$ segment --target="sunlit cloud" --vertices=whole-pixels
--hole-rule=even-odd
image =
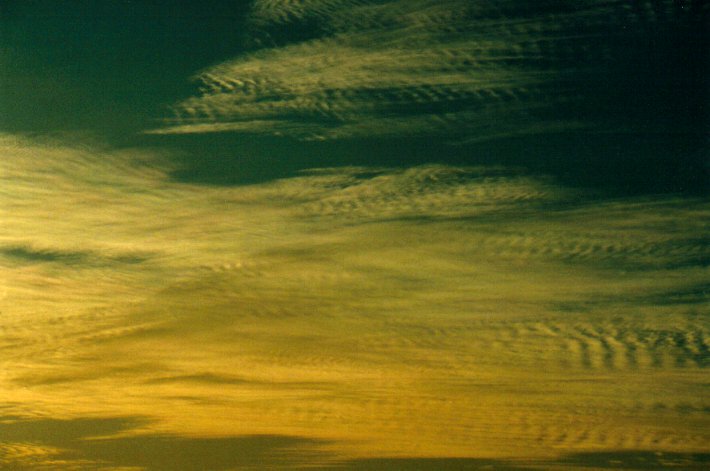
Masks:
[[[652,448],[682,451],[702,450],[707,442],[705,384],[710,326],[701,311],[707,302],[707,224],[710,208],[703,198],[671,197],[598,200],[546,178],[504,168],[431,165],[408,168],[321,168],[272,182],[234,187],[211,187],[177,182],[170,177],[173,167],[165,155],[129,149],[120,152],[5,136],[2,140],[0,254],[2,290],[0,398],[9,415],[66,419],[136,415],[151,418],[134,433],[181,434],[201,437],[271,434],[327,440],[330,456],[425,456],[554,456],[561,450]],[[56,449],[26,451],[51,461]],[[25,453],[20,443],[6,453]]]
[[[194,133],[228,131],[292,136],[304,139],[327,139],[360,136],[439,134],[479,139],[589,126],[576,118],[550,112],[578,101],[583,93],[574,74],[580,73],[579,61],[585,61],[586,74],[600,72],[594,69],[610,54],[609,46],[598,40],[632,14],[613,2],[590,0],[572,7],[545,5],[536,8],[515,2],[469,2],[461,0],[317,1],[302,2],[280,1],[254,1],[248,36],[257,49],[205,70],[195,77],[200,83],[200,94],[182,101],[172,108],[174,115],[150,133]]]
[[[194,78],[199,84],[199,93],[174,105],[162,125],[147,132],[157,134],[183,134],[225,131],[293,137],[311,140],[382,136],[436,135],[467,141],[581,129],[616,132],[663,129],[663,117],[650,118],[636,100],[626,103],[627,87],[633,87],[649,103],[665,103],[666,113],[684,106],[652,68],[634,62],[648,53],[647,43],[665,47],[666,35],[679,34],[679,41],[697,41],[684,28],[693,21],[695,10],[672,1],[642,2],[635,6],[623,1],[586,0],[572,4],[547,2],[436,0],[316,0],[306,1],[266,0],[253,2],[246,35],[252,50],[199,72]]]

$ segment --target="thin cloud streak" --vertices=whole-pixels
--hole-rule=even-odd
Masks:
[[[467,141],[581,129],[620,132],[656,131],[663,128],[664,119],[651,120],[633,96],[640,95],[648,103],[659,103],[667,98],[669,85],[656,69],[633,68],[633,62],[646,53],[643,37],[664,47],[671,47],[672,40],[693,42],[692,27],[695,11],[679,7],[674,1],[644,2],[636,6],[623,1],[587,0],[570,4],[555,2],[470,2],[462,0],[306,1],[254,1],[246,35],[254,50],[200,72],[194,79],[199,82],[199,94],[175,104],[163,125],[147,132],[153,134],[182,134],[227,131],[284,136],[313,140],[382,136],[438,135]],[[673,106],[683,107],[675,96]],[[687,94],[696,93],[686,83]]]
[[[579,123],[532,115],[574,98],[558,78],[558,73],[540,65],[549,59],[563,65],[562,44],[573,31],[564,29],[589,20],[609,19],[603,2],[592,2],[576,11],[564,11],[553,21],[546,15],[521,15],[510,5],[481,7],[458,0],[435,2],[421,0],[378,2],[255,2],[251,19],[251,36],[261,49],[208,69],[196,76],[201,83],[201,94],[174,106],[175,118],[149,133],[194,133],[226,130],[291,136],[306,139],[326,139],[357,136],[427,134],[452,134],[483,136],[524,133],[542,129],[575,128]],[[289,40],[286,32],[303,24],[315,24],[320,36],[299,41],[297,37]],[[588,55],[603,55],[605,51],[590,51],[590,44],[579,46]],[[574,34],[598,36],[599,31]]]

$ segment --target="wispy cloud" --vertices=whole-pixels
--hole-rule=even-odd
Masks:
[[[53,144],[6,136],[1,140],[0,315],[0,397],[9,414],[63,418],[133,415],[151,417],[151,433],[184,433],[198,436],[276,434],[335,440],[334,453],[343,456],[418,454],[439,456],[554,455],[560,450],[657,448],[690,451],[703,449],[707,442],[705,386],[710,326],[702,311],[707,301],[707,225],[710,209],[705,199],[673,196],[598,200],[544,178],[495,167],[323,168],[268,183],[231,187],[200,186],[171,180],[169,159],[152,153]]]
[[[198,73],[200,93],[173,106],[174,117],[150,133],[191,133],[233,131],[293,136],[306,139],[327,139],[353,136],[438,134],[483,138],[569,128],[590,124],[560,113],[560,108],[579,101],[582,88],[576,75],[584,67],[587,80],[610,52],[608,44],[598,40],[619,27],[627,12],[614,2],[590,0],[570,6],[547,2],[536,7],[518,2],[470,2],[462,0],[431,1],[427,0],[351,1],[316,0],[303,2],[281,1],[254,1],[249,31],[256,50]]]
[[[227,131],[287,136],[314,140],[368,136],[441,135],[470,140],[583,128],[628,131],[667,129],[667,119],[655,115],[655,104],[671,115],[702,95],[686,78],[672,77],[638,59],[653,53],[661,60],[673,44],[697,44],[690,23],[701,20],[701,11],[671,1],[637,2],[590,0],[575,2],[472,2],[464,0],[311,0],[307,1],[265,0],[254,2],[247,29],[252,51],[204,70],[194,78],[200,83],[199,94],[175,104],[163,125],[147,132],[161,134],[197,133]],[[684,86],[684,95],[669,90]]]

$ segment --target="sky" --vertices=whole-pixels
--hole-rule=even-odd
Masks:
[[[447,469],[703,469],[710,459],[710,405],[707,395],[710,361],[710,211],[708,6],[701,0],[501,0],[391,0],[97,1],[2,0],[0,9],[0,468],[16,470]]]

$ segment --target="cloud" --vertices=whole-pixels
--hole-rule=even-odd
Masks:
[[[560,185],[553,179],[504,168],[427,165],[408,168],[322,168],[266,183],[229,187],[203,186],[171,180],[170,156],[130,149],[119,152],[95,146],[68,145],[7,136],[0,140],[0,211],[0,276],[4,297],[0,300],[1,404],[9,415],[58,419],[137,415],[151,418],[142,433],[207,437],[263,434],[324,439],[335,457],[346,459],[368,456],[556,456],[562,450],[703,450],[707,441],[705,394],[710,328],[703,312],[708,296],[706,224],[710,210],[707,199],[675,196],[604,199]]]
[[[475,140],[585,128],[619,131],[656,130],[658,124],[642,103],[676,103],[663,107],[669,112],[688,97],[668,97],[669,82],[686,80],[666,76],[654,66],[640,64],[639,57],[663,61],[666,36],[671,42],[693,41],[691,25],[695,15],[669,2],[642,2],[636,9],[625,2],[588,0],[573,5],[557,2],[470,2],[463,0],[425,0],[353,1],[318,0],[300,1],[254,1],[247,30],[254,50],[204,70],[194,78],[200,83],[200,93],[176,104],[162,126],[147,132],[158,134],[176,134],[230,131],[285,136],[316,140],[371,136],[441,135],[456,139]],[[657,49],[645,49],[644,34],[657,45]],[[689,96],[695,93],[692,84],[680,84]]]
[[[350,460],[336,460],[325,447],[328,443],[301,437],[275,436],[256,436],[203,438],[150,434],[127,436],[125,432],[146,423],[144,418],[82,418],[70,420],[37,419],[23,420],[13,417],[1,417],[0,430],[4,439],[0,447],[3,465],[14,470],[79,470],[84,469],[107,470],[173,470],[177,466],[184,470],[201,470],[207,467],[214,470],[245,469],[301,469],[306,468],[324,470],[448,470],[492,469],[519,471],[542,466],[551,469],[565,469],[571,466],[583,468],[594,466],[601,469],[616,468],[623,465],[625,469],[662,469],[681,466],[685,469],[702,469],[708,458],[708,453],[676,453],[633,450],[622,452],[593,452],[566,454],[557,459],[513,461],[456,457],[432,457],[366,458]]]
[[[418,0],[379,2],[255,2],[251,20],[254,39],[264,47],[254,52],[205,70],[196,77],[202,83],[201,94],[174,106],[175,119],[166,120],[166,126],[152,131],[156,133],[185,133],[227,130],[292,136],[308,139],[325,139],[341,137],[433,133],[506,133],[527,132],[526,127],[545,127],[542,119],[531,119],[529,113],[554,99],[557,92],[549,74],[539,69],[526,72],[514,64],[516,60],[537,60],[526,47],[559,29],[534,17],[501,25],[462,1],[431,2]],[[299,25],[320,33],[314,38],[290,41],[285,33]],[[517,44],[509,39],[514,34],[521,35]]]
[[[207,468],[215,470],[268,468],[273,469],[293,469],[303,464],[327,461],[328,455],[316,449],[324,444],[306,438],[282,436],[251,436],[220,438],[191,438],[167,435],[145,434],[134,436],[125,436],[127,432],[145,425],[147,419],[139,417],[119,417],[77,418],[69,420],[45,419],[24,420],[10,417],[0,419],[0,432],[4,438],[0,448],[0,463],[15,470],[59,469],[134,470],[140,469],[159,470],[173,470],[177,466],[184,470],[199,470]]]

